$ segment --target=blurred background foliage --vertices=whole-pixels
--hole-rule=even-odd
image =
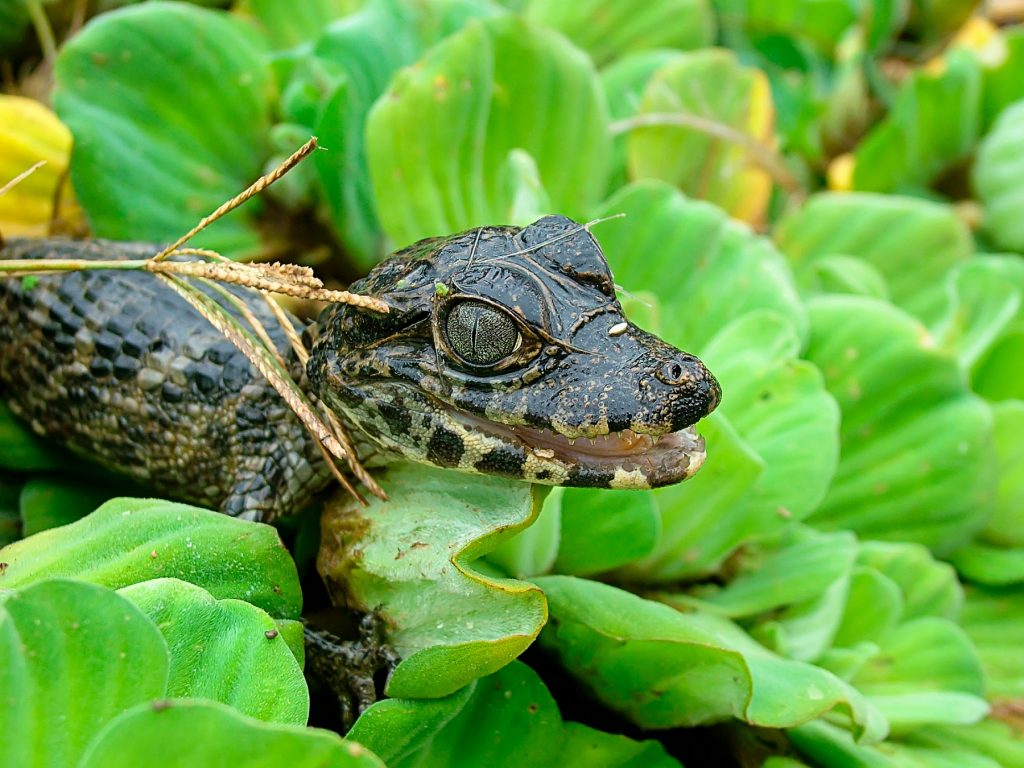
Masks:
[[[309,700],[295,669],[301,586],[270,543],[252,545],[245,584],[223,563],[235,534],[199,513],[167,504],[126,532],[112,522],[153,502],[115,502],[74,523],[111,496],[142,491],[86,474],[0,411],[0,545],[0,611],[0,687],[41,703],[29,714],[0,700],[0,744],[32,765],[116,765],[114,756],[164,747],[168,727],[207,749],[181,765],[256,764],[254,755],[288,755],[295,765],[379,765],[416,765],[984,767],[1024,765],[1024,34],[1024,4],[1015,0],[240,0],[234,3],[0,0],[0,186],[42,160],[46,164],[0,197],[0,229],[5,236],[67,234],[159,242],[172,240],[314,134],[323,149],[267,193],[203,232],[196,242],[238,259],[295,259],[342,284],[412,241],[489,223],[525,224],[549,212],[584,220],[627,213],[596,228],[631,317],[705,360],[723,384],[723,406],[702,424],[710,458],[694,481],[653,492],[535,491],[519,484],[394,464],[381,478],[392,499],[358,511],[337,500],[325,509],[318,570],[349,607],[380,610],[403,661],[387,685],[390,697],[362,715],[346,742],[302,726]],[[277,627],[294,652],[266,653],[241,670],[228,663],[243,645],[210,651],[206,672],[190,674],[187,648],[237,626]],[[72,625],[126,612],[142,627],[133,638],[56,642]],[[306,585],[317,550],[314,514],[286,531]],[[207,558],[154,571],[147,554],[196,546]],[[81,690],[106,690],[107,706],[84,713],[66,702]],[[262,583],[287,584],[284,603],[258,597]],[[163,721],[139,701],[175,697]],[[126,677],[118,652],[157,672]],[[24,751],[31,732],[50,750]]]

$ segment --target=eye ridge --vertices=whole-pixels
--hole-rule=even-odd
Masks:
[[[447,313],[445,328],[448,344],[461,359],[473,366],[489,366],[501,362],[518,349],[522,341],[516,322],[505,312],[486,303],[472,300],[463,300],[454,304]]]

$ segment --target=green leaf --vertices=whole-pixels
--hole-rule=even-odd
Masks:
[[[121,588],[118,593],[130,600],[154,622],[164,636],[170,653],[170,672],[165,696],[172,698],[204,698],[228,704],[243,714],[264,721],[305,725],[309,708],[309,697],[302,671],[274,621],[262,610],[242,600],[217,600],[203,589],[176,579],[155,579]]]
[[[856,4],[843,0],[715,0],[715,6],[720,15],[722,25],[734,34],[740,31],[755,44],[764,40],[781,37],[794,38],[801,43],[808,42],[820,53],[830,56],[845,31],[857,21]]]
[[[1024,743],[1019,725],[987,719],[972,726],[918,729],[915,733],[915,741],[934,747],[949,755],[985,756],[988,761],[984,768],[1000,768],[1024,764]]]
[[[8,564],[1,585],[8,588],[23,587],[45,578],[70,577],[114,588],[163,577],[178,578],[204,588],[217,598],[238,598],[266,610],[271,616],[296,618],[301,608],[301,594],[294,564],[273,527],[235,519],[222,514],[182,504],[158,500],[114,499],[80,521],[40,533],[0,550],[0,560]]]
[[[638,111],[637,121],[648,116],[658,124],[648,125],[641,123],[631,131],[627,144],[631,177],[659,179],[673,184],[689,195],[713,202],[735,218],[755,224],[763,222],[773,180],[751,151],[750,145],[760,145],[763,152],[771,152],[773,108],[768,80],[760,70],[741,65],[733,52],[722,49],[706,49],[680,55],[658,70],[647,83]],[[686,124],[672,124],[657,116],[675,116]]]
[[[536,673],[520,662],[514,662],[496,673],[471,683],[468,688],[440,701],[413,701],[393,699],[377,703],[360,717],[348,736],[378,753],[392,768],[464,765],[492,766],[554,766],[553,757],[561,751],[563,736],[560,715],[556,703]]]
[[[1017,256],[979,256],[953,267],[947,277],[948,306],[945,315],[933,327],[938,346],[955,354],[967,370],[973,369],[1013,327],[1022,327],[1020,313],[1024,291],[1024,265]]]
[[[810,520],[819,527],[852,529],[862,536],[915,541],[939,551],[950,551],[981,525],[993,498],[994,485],[990,409],[967,390],[954,359],[933,349],[924,329],[893,306],[861,297],[831,296],[810,301],[812,332],[807,356],[824,373],[826,385],[842,409],[841,454],[838,471],[825,499]]]
[[[1021,438],[1024,433],[1024,402],[1017,400],[1009,400],[992,405],[994,420],[994,436],[998,476],[995,507],[982,534],[986,541],[1007,546],[1024,546],[1024,517],[1021,513],[1024,508],[1024,442]]]
[[[852,567],[856,553],[856,539],[847,532],[828,534],[816,534],[811,530],[790,536],[777,548],[755,553],[747,553],[738,564],[739,574],[721,590],[701,598],[705,603],[731,618],[750,616],[814,598],[834,583],[847,575]]]
[[[204,700],[172,700],[138,706],[116,719],[98,735],[80,764],[80,768],[134,768],[141,765],[159,765],[165,768],[215,768],[228,765],[263,768],[287,765],[291,768],[383,768],[383,763],[362,746],[351,741],[344,741],[333,732],[290,725],[264,723],[244,716],[226,705]]]
[[[989,712],[989,706],[985,700],[977,696],[962,693],[925,690],[892,695],[875,695],[870,697],[872,704],[879,708],[889,723],[893,735],[912,733],[921,726],[939,724],[968,725],[980,721]]]
[[[561,523],[561,488],[543,488],[540,493],[550,490],[535,521],[528,527],[490,553],[486,557],[487,562],[500,568],[507,574],[515,578],[522,579],[550,571],[559,550]]]
[[[859,566],[853,571],[842,621],[833,640],[835,646],[852,648],[859,643],[876,640],[895,627],[902,617],[904,608],[903,596],[897,583],[874,568]]]
[[[560,544],[553,570],[560,573],[584,576],[608,571],[628,564],[649,554],[654,547],[660,532],[660,520],[653,494],[639,491],[620,491],[568,488],[562,496]]]
[[[1004,768],[999,764],[990,759],[982,752],[975,752],[958,745],[954,748],[940,750],[921,746],[909,746],[899,742],[889,742],[876,746],[855,744],[848,733],[824,721],[818,720],[789,731],[788,736],[792,744],[811,759],[814,764],[840,768]]]
[[[862,259],[884,276],[892,301],[926,322],[933,322],[941,316],[947,305],[944,280],[947,271],[973,254],[973,243],[967,227],[948,206],[912,198],[862,193],[824,193],[813,196],[801,209],[780,221],[774,236],[781,250],[788,258],[804,294],[812,293],[817,287],[817,263],[828,256],[843,255]]]
[[[962,0],[911,0],[909,17],[906,30],[912,39],[919,40],[922,44],[946,39],[964,23],[975,9],[974,2]]]
[[[1002,58],[993,66],[986,67],[983,74],[982,110],[983,130],[986,134],[1004,109],[1022,98],[1020,86],[1021,79],[1024,75],[1024,28],[1018,25],[1003,28],[999,32],[999,40],[1004,47]]]
[[[384,240],[370,178],[366,147],[366,122],[369,111],[397,70],[414,62],[425,50],[464,25],[469,18],[492,16],[500,12],[492,3],[469,0],[430,0],[411,4],[400,0],[373,0],[358,12],[326,28],[299,67],[288,89],[305,94],[313,100],[306,123],[319,138],[324,151],[313,156],[321,191],[340,241],[352,251],[358,265],[366,269],[384,255]],[[448,230],[437,230],[430,235],[442,234]],[[293,113],[293,118],[302,119],[304,115]]]
[[[68,460],[68,456],[46,441],[32,433],[23,422],[15,417],[6,403],[0,400],[0,468],[21,471],[35,471],[55,469]]]
[[[609,586],[570,577],[553,576],[536,579],[548,597],[552,619],[540,637],[540,643],[605,704],[644,728],[661,728],[713,723],[732,716],[751,724],[774,728],[791,727],[837,708],[852,721],[850,725],[859,738],[872,741],[885,736],[885,722],[857,692],[826,671],[804,663],[785,660],[765,650],[730,621],[704,613],[682,613]]]
[[[980,359],[973,372],[973,386],[976,392],[991,401],[1000,401],[1010,399],[1024,399],[1024,380],[1022,364],[1024,360],[1024,330],[1014,328],[1006,332],[994,342],[988,352]]]
[[[773,312],[750,312],[731,322],[700,354],[718,377],[725,394],[718,412],[701,424],[709,455],[707,465],[696,478],[681,486],[661,489],[654,493],[661,514],[662,536],[650,556],[626,569],[631,579],[670,581],[711,572],[739,545],[757,536],[768,536],[812,512],[823,497],[837,464],[838,408],[825,390],[820,372],[806,362],[794,360],[800,344],[791,327]]]
[[[984,679],[980,659],[965,632],[950,620],[936,617],[922,617],[902,624],[883,637],[879,643],[880,653],[874,657],[858,672],[853,682],[861,692],[873,696],[917,695],[923,691],[941,691],[963,693],[981,697],[984,690]]]
[[[555,701],[535,672],[517,660],[495,674],[476,681],[448,697],[434,700],[389,699],[372,705],[355,724],[348,737],[368,746],[395,768],[463,765],[514,766],[601,768],[670,768],[680,765],[668,756],[657,741],[638,742],[629,738],[606,733],[575,723],[562,721]]]
[[[531,0],[523,10],[527,18],[563,33],[578,46],[587,51],[599,67],[633,51],[657,48],[668,48],[684,50],[703,48],[713,44],[715,33],[715,18],[707,0],[653,0],[635,5],[619,3],[612,0],[586,0],[570,3],[555,3],[542,0]]]
[[[991,699],[1019,700],[1024,698],[1024,656],[1020,652],[1019,640],[1024,630],[1024,591],[1018,589],[994,589],[968,588],[959,623],[976,648],[984,671],[986,696]]]
[[[399,247],[424,237],[507,220],[516,202],[502,183],[501,175],[480,170],[503,168],[512,150],[521,149],[532,156],[554,211],[583,219],[604,192],[609,167],[610,147],[607,111],[596,74],[588,58],[556,33],[509,15],[470,23],[432,49],[415,67],[400,71],[370,113],[365,130],[374,196],[389,203],[379,211],[384,230]],[[415,125],[417,141],[408,141],[410,125]]]
[[[354,12],[362,4],[361,0],[307,0],[294,4],[286,4],[273,0],[242,0],[234,5],[233,12],[244,18],[253,20],[274,49],[288,48],[317,38],[332,21]]]
[[[639,108],[643,93],[648,81],[655,72],[681,55],[679,51],[666,49],[636,51],[625,56],[602,69],[600,76],[607,101],[611,120],[618,121],[634,116]],[[627,166],[627,146],[629,133],[618,133],[613,136],[612,161],[612,170],[607,188],[610,195],[627,184],[629,177]],[[554,4],[544,4],[549,7]]]
[[[97,729],[132,705],[163,695],[168,675],[168,648],[154,624],[129,601],[101,587],[70,581],[50,579],[14,592],[0,593],[0,698],[0,732],[3,736],[3,755],[6,763],[26,768],[76,765]]]
[[[809,268],[809,284],[815,293],[845,293],[886,300],[890,299],[888,287],[880,271],[866,261],[855,257],[839,255],[819,257]]]
[[[1024,198],[1018,182],[1024,170],[1024,100],[1015,103],[1003,111],[989,134],[981,143],[972,170],[972,181],[983,208],[985,232],[998,247],[1024,253],[1024,228],[1019,215]]]
[[[1024,547],[1007,548],[978,542],[968,544],[954,552],[950,558],[964,578],[977,583],[992,586],[1003,586],[1024,583]]]
[[[906,542],[885,542],[870,541],[861,543],[857,559],[860,565],[874,569],[897,585],[902,596],[903,611],[901,616],[905,619],[933,616],[955,620],[959,613],[963,598],[963,592],[955,571],[949,564],[939,561],[923,546]]]
[[[578,723],[567,722],[564,729],[565,737],[562,754],[551,764],[563,768],[683,768],[677,760],[669,756],[660,742],[655,740],[636,741],[623,735],[605,733]]]
[[[19,501],[20,512],[23,523],[23,536],[27,537],[39,532],[74,522],[83,517],[110,498],[111,493],[101,487],[97,488],[94,482],[67,478],[42,476],[30,478],[22,488]]]
[[[649,291],[659,298],[662,317],[662,333],[667,340],[686,349],[701,351],[728,323],[754,310],[768,310],[785,318],[801,339],[806,335],[807,321],[788,265],[769,240],[754,235],[748,228],[729,219],[721,210],[705,202],[690,199],[660,181],[643,181],[626,186],[593,213],[598,218],[625,212],[625,220],[605,223],[596,231],[618,283],[630,291]]]
[[[416,698],[444,696],[507,664],[530,645],[547,617],[544,595],[534,585],[509,579],[491,579],[472,568],[472,561],[491,551],[531,522],[539,511],[540,497],[529,485],[490,476],[459,475],[422,465],[398,464],[389,466],[378,479],[388,490],[388,502],[372,498],[365,508],[347,497],[328,507],[324,515],[319,568],[337,602],[382,616],[388,628],[388,641],[404,659],[388,681],[388,696]]]
[[[901,85],[898,96],[889,113],[860,143],[854,152],[853,187],[859,190],[882,192],[907,191],[926,187],[953,165],[967,157],[973,149],[980,131],[981,69],[975,57],[967,51],[953,49],[945,55],[943,69],[937,74],[927,69],[915,69]]]
[[[151,2],[100,15],[62,47],[56,66],[54,102],[59,116],[71,129],[75,142],[70,171],[74,187],[87,212],[94,235],[116,239],[164,242],[176,239],[222,203],[242,191],[259,174],[267,152],[271,84],[254,36],[246,26],[222,13],[179,3]],[[205,229],[192,243],[235,256],[253,252],[259,244],[251,204]]]
[[[672,582],[704,575],[714,571],[737,545],[753,533],[757,526],[759,515],[751,513],[752,505],[747,502],[765,469],[764,462],[742,438],[723,415],[715,413],[701,422],[700,432],[706,441],[709,458],[699,473],[684,484],[660,489],[652,493],[659,515],[660,534],[653,549],[647,556],[622,568],[617,575],[627,581],[654,582]]]

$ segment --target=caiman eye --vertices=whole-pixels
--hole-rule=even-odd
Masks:
[[[456,304],[448,313],[446,325],[448,344],[460,358],[473,365],[484,366],[496,364],[514,352],[521,345],[521,337],[515,322],[504,312],[481,302],[463,301]]]

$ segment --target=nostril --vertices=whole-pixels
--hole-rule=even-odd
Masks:
[[[662,364],[656,372],[656,376],[664,383],[672,385],[677,385],[691,380],[692,378],[682,364],[676,361],[667,361]]]

